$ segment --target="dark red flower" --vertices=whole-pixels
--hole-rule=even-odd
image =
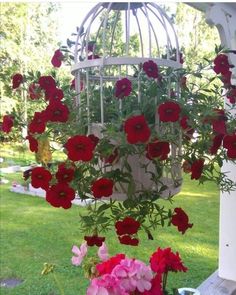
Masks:
[[[134,246],[138,246],[139,242],[139,239],[131,237],[132,236],[126,235],[122,235],[124,236],[120,236],[118,237],[121,244],[129,245]]]
[[[213,139],[213,143],[211,147],[210,148],[210,153],[213,155],[215,155],[220,147],[221,146],[224,135],[222,134],[218,134],[216,135],[215,135]]]
[[[68,140],[65,145],[66,150],[67,148],[68,154],[68,158],[73,161],[78,161],[80,160],[85,161],[89,161],[93,158],[94,144],[90,138],[86,136],[82,135],[77,135],[68,139]]]
[[[50,91],[52,89],[56,88],[56,83],[53,77],[51,76],[41,76],[39,79],[38,84],[39,82],[40,87],[46,91]]]
[[[75,198],[75,191],[66,183],[57,183],[49,188],[46,193],[46,199],[52,206],[57,207],[62,207],[65,209],[67,209],[71,207],[72,205],[71,201]]]
[[[165,122],[174,122],[178,121],[181,109],[178,103],[172,101],[168,101],[163,103],[158,107],[158,112],[160,120],[160,121]]]
[[[46,118],[45,112],[44,111],[42,112],[35,112],[34,116],[32,120],[29,124],[28,128],[30,133],[37,133],[42,134],[45,130],[47,121]]]
[[[191,179],[195,179],[198,180],[201,176],[203,170],[204,164],[204,159],[198,159],[200,160],[196,160],[192,163],[191,168]]]
[[[3,122],[1,124],[1,130],[6,133],[9,133],[10,132],[12,128],[14,123],[13,118],[13,116],[9,115],[4,115],[3,118]]]
[[[153,277],[152,281],[151,279],[151,284],[152,286],[150,290],[146,291],[143,292],[142,295],[164,295],[162,288],[162,274],[158,273]]]
[[[121,236],[122,235],[128,234],[129,235],[136,234],[138,231],[140,227],[140,223],[131,217],[126,217],[121,221],[117,221],[115,225],[116,230],[117,234]]]
[[[151,132],[149,128],[145,118],[144,115],[136,115],[138,116],[134,116],[127,119],[124,124],[124,128],[126,135],[127,140],[130,144],[143,143],[147,142],[149,139]]]
[[[114,256],[105,261],[102,262],[96,265],[96,269],[98,270],[99,274],[99,276],[101,276],[105,274],[110,274],[116,265],[118,265],[121,261],[121,260],[125,259],[125,255],[123,254],[118,254]]]
[[[49,171],[42,167],[34,167],[31,174],[31,183],[33,187],[37,188],[41,188],[45,190],[47,190],[49,187],[49,182],[51,181],[52,177],[51,173]]]
[[[14,74],[12,78],[12,88],[14,89],[18,88],[23,81],[23,76],[21,74],[17,73],[18,74]]]
[[[227,149],[227,156],[232,159],[236,159],[236,134],[232,134],[230,135],[226,135],[223,140],[223,147]]]
[[[92,192],[94,197],[96,198],[107,197],[111,196],[113,192],[113,186],[114,184],[112,180],[107,178],[101,178],[93,182],[91,189]]]
[[[236,102],[236,86],[232,87],[234,86],[232,86],[227,93],[227,97],[230,102],[230,103],[235,104]]]
[[[175,208],[174,210],[175,214],[172,215],[171,223],[175,226],[177,226],[179,232],[183,232],[181,233],[184,234],[188,228],[192,228],[193,224],[190,224],[189,221],[188,215],[181,209],[183,208]]]
[[[215,115],[213,119],[211,120],[213,131],[219,134],[225,134],[227,133],[226,128],[226,122],[227,118],[224,111],[225,110],[215,109]]]
[[[29,86],[28,92],[30,97],[32,100],[36,100],[40,98],[41,96],[41,89],[38,84],[35,83],[31,83]]]
[[[96,235],[92,235],[94,236],[84,236],[84,240],[86,241],[88,246],[92,246],[96,245],[97,247],[101,247],[103,242],[105,241],[105,237],[100,237]]]
[[[126,78],[124,78],[122,79],[117,81],[115,85],[115,96],[119,98],[124,98],[125,96],[129,96],[132,90],[132,84],[130,80]]]
[[[190,173],[191,171],[191,165],[189,161],[185,160],[182,165],[183,171],[186,173]]]
[[[55,122],[67,122],[67,121],[69,117],[69,110],[67,106],[59,101],[55,101],[51,101],[50,102],[45,111],[46,115],[48,121]]]
[[[182,129],[186,130],[185,129],[191,128],[192,127],[188,125],[188,120],[189,120],[188,116],[183,116],[180,121],[180,127],[181,125]]]
[[[62,61],[64,58],[64,57],[61,51],[59,49],[57,50],[56,50],[51,60],[51,62],[54,67],[58,67],[59,69],[60,65],[61,67]]]
[[[188,77],[184,76],[182,78],[181,76],[180,82],[180,86],[182,89],[186,89],[187,87],[187,78]]]
[[[32,169],[27,169],[29,170],[25,170],[23,173],[23,177],[25,181],[29,179],[31,177]]]
[[[158,78],[158,67],[156,63],[151,60],[148,61],[143,63],[143,69],[146,74],[149,78]]]
[[[99,59],[100,57],[101,56],[94,54],[92,54],[88,56],[88,60]]]
[[[183,264],[180,257],[178,252],[174,253],[170,250],[172,249],[170,248],[161,249],[160,246],[152,255],[150,259],[150,264],[152,271],[156,272],[157,273],[166,273],[169,271],[177,272],[178,271],[182,271],[186,273],[187,269]]]
[[[146,148],[147,154],[146,152],[146,157],[149,159],[159,158],[159,160],[166,160],[170,151],[170,147],[169,143],[164,141],[160,141],[156,140],[156,141],[148,143],[147,147]]]
[[[57,101],[61,101],[63,99],[64,95],[64,93],[62,89],[58,88],[52,88],[46,91],[45,92],[45,96],[46,100],[55,101],[53,100]]]
[[[63,163],[58,166],[58,170],[56,174],[56,177],[58,181],[58,183],[67,183],[72,181],[74,177],[74,174],[75,172],[73,168],[67,168],[65,164]]]
[[[222,73],[220,74],[225,75],[228,71],[229,73],[230,65],[228,61],[228,57],[224,54],[219,54],[214,60],[214,65],[213,69],[215,72],[217,74]]]
[[[31,152],[37,152],[38,150],[38,142],[32,135],[28,135],[27,137],[26,135],[26,139],[29,141],[29,145]]]
[[[231,83],[231,79],[232,73],[233,72],[229,71],[228,72],[221,76],[221,79],[224,84],[224,87],[227,88],[231,87],[232,86]]]
[[[99,141],[99,138],[93,134],[91,134],[87,136],[89,137],[87,138],[90,138],[94,145],[94,149],[96,147]]]

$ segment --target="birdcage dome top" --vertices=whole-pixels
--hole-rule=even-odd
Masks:
[[[171,19],[162,8],[155,3],[147,2],[101,2],[94,6],[85,17],[78,29],[75,45],[75,64],[72,69],[72,73],[78,69],[108,65],[135,64],[137,65],[151,59],[161,66],[166,66],[176,68],[181,67],[181,57],[179,51],[179,46],[177,36]]]

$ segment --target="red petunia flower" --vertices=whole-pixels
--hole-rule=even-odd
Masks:
[[[219,54],[214,60],[214,65],[213,69],[217,75],[218,74],[221,73],[223,75],[225,75],[228,71],[229,73],[230,65],[228,59],[228,57],[224,54]]]
[[[75,198],[75,191],[66,183],[57,183],[49,188],[46,193],[46,199],[52,206],[57,207],[61,207],[65,209],[67,209],[71,207],[72,205],[71,201]]]
[[[188,228],[192,228],[193,224],[190,224],[189,221],[188,215],[181,209],[183,208],[175,208],[174,210],[175,214],[173,215],[172,216],[171,223],[175,226],[177,226],[179,232],[183,232],[181,233],[184,234]]]
[[[64,58],[64,56],[62,52],[58,49],[59,50],[56,50],[51,60],[52,65],[55,67],[59,68],[61,66],[62,62],[62,61]]]
[[[55,100],[50,102],[45,111],[46,116],[48,121],[55,122],[67,122],[67,121],[69,117],[69,111],[68,107],[60,102]]]
[[[62,89],[58,88],[52,88],[48,90],[45,93],[45,98],[46,100],[55,101],[61,101],[64,97],[64,93]]]
[[[131,217],[126,217],[121,221],[117,221],[115,225],[116,231],[119,236],[127,234],[129,235],[136,234],[138,231],[140,227],[140,223]]]
[[[28,92],[30,97],[30,99],[34,100],[38,100],[41,96],[41,89],[38,84],[34,83],[31,83],[29,86]]]
[[[224,110],[216,109],[215,110],[215,115],[213,119],[211,120],[213,131],[219,134],[225,134],[227,133],[226,128],[226,124],[227,116],[226,118]]]
[[[134,116],[127,119],[124,124],[124,128],[126,135],[127,140],[130,144],[143,143],[147,142],[149,139],[151,132],[149,128],[145,118],[144,115],[136,115],[138,116]]]
[[[165,122],[174,122],[178,121],[181,109],[178,103],[172,101],[168,101],[163,103],[158,107],[158,112],[160,120],[160,121]]]
[[[232,86],[227,93],[227,97],[229,101],[231,104],[235,104],[236,102],[236,86],[232,87],[234,86]]]
[[[146,74],[149,78],[158,78],[158,67],[156,63],[151,60],[150,60],[146,62],[144,62],[143,67],[143,69]]]
[[[124,236],[120,236],[118,237],[121,244],[129,245],[134,246],[138,246],[139,242],[139,239],[131,237],[132,236],[126,235],[122,235]]]
[[[23,76],[21,74],[17,73],[18,74],[14,74],[12,77],[12,88],[14,89],[18,88],[23,81]]]
[[[101,178],[93,182],[91,189],[92,192],[94,197],[96,198],[107,197],[111,196],[113,192],[113,186],[114,184],[112,180],[107,178]]]
[[[146,148],[147,154],[146,152],[146,157],[149,159],[159,158],[159,160],[166,160],[170,151],[170,147],[169,143],[164,141],[160,141],[156,140],[156,141],[149,143],[148,144]]]
[[[196,160],[192,163],[191,168],[191,179],[195,179],[198,180],[201,176],[203,170],[204,164],[204,159],[198,159],[200,160]]]
[[[53,77],[51,76],[41,76],[39,79],[38,84],[39,82],[40,87],[46,91],[50,91],[52,89],[56,88],[56,83]]]
[[[4,115],[3,118],[3,122],[1,124],[1,130],[6,133],[9,133],[11,130],[14,124],[13,117],[14,116],[8,115]]]
[[[67,183],[72,181],[74,177],[74,174],[75,172],[73,168],[67,168],[64,163],[58,166],[58,170],[56,174],[56,178],[58,181],[58,183]]]
[[[28,128],[30,133],[37,133],[41,134],[45,131],[46,127],[47,119],[46,120],[46,115],[44,111],[40,112],[35,112],[34,116],[32,120],[29,124]]]
[[[222,134],[218,134],[216,135],[215,135],[213,139],[213,143],[209,150],[212,155],[215,155],[220,147],[221,146],[224,135]]]
[[[236,134],[232,134],[230,135],[226,135],[223,140],[223,147],[227,149],[227,156],[232,159],[236,159]]]
[[[96,267],[99,273],[99,276],[101,276],[105,274],[110,274],[116,265],[118,265],[121,261],[121,260],[125,259],[125,255],[123,254],[118,254],[112,257],[107,260],[97,264]]]
[[[182,129],[186,130],[185,129],[191,128],[188,124],[188,119],[190,119],[186,116],[183,116],[180,121],[180,127],[181,125]]]
[[[86,136],[82,135],[77,135],[68,139],[68,140],[65,145],[66,150],[67,148],[68,154],[68,158],[73,161],[80,161],[78,160],[85,161],[89,161],[93,158],[94,144],[90,138]]]
[[[92,246],[96,245],[97,247],[101,247],[103,242],[105,241],[105,237],[100,237],[96,235],[92,235],[94,236],[84,236],[84,240],[86,241],[88,246]]]
[[[52,177],[51,173],[49,171],[42,167],[37,167],[33,169],[32,168],[31,179],[31,183],[33,187],[38,188],[43,188],[41,189],[47,190],[49,187],[49,182],[51,181]]]
[[[161,249],[160,246],[152,255],[150,259],[150,264],[152,271],[156,272],[157,273],[166,273],[169,271],[177,272],[178,271],[182,271],[186,273],[187,269],[183,264],[180,257],[178,252],[174,253],[170,250],[172,249],[170,248]]]
[[[32,153],[33,152],[38,152],[38,142],[32,135],[28,135],[27,137],[26,135],[26,138],[29,142],[29,147]]]
[[[115,85],[115,96],[122,99],[123,98],[126,96],[129,96],[132,90],[132,84],[130,80],[126,78],[124,78],[122,79],[117,81]]]

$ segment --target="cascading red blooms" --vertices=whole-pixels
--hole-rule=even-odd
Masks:
[[[38,83],[43,90],[47,92],[47,91],[49,92],[56,88],[56,83],[53,77],[51,76],[41,76],[39,79]]]
[[[117,81],[115,85],[115,95],[116,97],[121,99],[125,97],[129,96],[132,90],[132,84],[130,80],[126,78],[124,78],[122,79]]]
[[[26,135],[26,138],[29,142],[29,147],[32,153],[33,152],[38,152],[38,142],[32,135],[28,135],[27,137]]]
[[[75,191],[66,183],[61,182],[51,186],[46,192],[46,199],[52,206],[57,207],[61,207],[65,209],[67,209],[71,207],[72,205],[71,201],[75,198]]]
[[[69,110],[67,106],[59,101],[53,100],[55,101],[51,101],[45,110],[46,117],[47,121],[56,122],[63,122],[63,123],[67,122],[67,121],[69,117]]]
[[[91,134],[87,136],[89,137],[87,138],[90,138],[94,145],[94,149],[96,147],[99,141],[99,138],[93,134]]]
[[[188,228],[192,228],[193,224],[190,224],[189,221],[188,215],[184,212],[182,208],[175,208],[174,210],[175,214],[172,216],[171,223],[175,226],[177,226],[179,232],[183,232],[181,233],[184,234]]]
[[[158,67],[156,63],[151,60],[148,61],[143,63],[143,69],[146,74],[149,78],[158,78]]]
[[[20,85],[22,82],[23,84],[23,76],[20,74],[18,73],[12,76],[12,87],[13,89],[17,89]]]
[[[148,143],[147,147],[146,148],[147,154],[146,152],[146,157],[151,160],[155,158],[157,158],[160,160],[166,160],[170,151],[170,147],[169,143],[164,141],[160,141],[156,140],[156,141]]]
[[[64,145],[67,150],[68,154],[68,158],[73,161],[85,161],[85,162],[89,161],[93,158],[94,144],[90,138],[86,136],[82,135],[75,135],[67,140],[66,144]]]
[[[29,132],[33,134],[36,133],[42,134],[45,130],[46,129],[47,117],[45,111],[41,111],[43,112],[35,112],[33,118],[29,124],[28,128]]]
[[[36,168],[32,169],[31,178],[31,185],[36,188],[41,188],[45,190],[47,190],[49,187],[49,182],[51,181],[52,177],[51,173],[49,171],[42,167],[34,167]]]
[[[230,68],[230,65],[228,61],[228,56],[227,56],[224,54],[219,54],[214,60],[214,65],[213,70],[214,70],[216,74],[220,74],[224,75],[228,73]]]
[[[135,246],[137,246],[139,242],[140,241],[136,238],[132,236],[136,234],[137,234],[138,231],[141,225],[140,226],[140,222],[137,221],[131,217],[125,217],[124,219],[115,223],[116,232],[118,236],[120,243],[123,244]]]
[[[96,245],[97,247],[101,247],[103,242],[105,241],[105,237],[100,237],[96,235],[92,235],[94,236],[84,236],[84,240],[86,241],[88,246],[94,246]]]
[[[39,85],[40,84],[32,83],[29,85],[28,92],[30,99],[34,100],[38,100],[41,96],[41,89]]]
[[[186,273],[187,269],[183,264],[181,260],[181,258],[178,252],[174,253],[172,252],[171,248],[167,247],[169,248],[162,249],[159,247],[152,255],[150,259],[150,264],[152,271],[153,271],[157,273],[166,273],[170,271],[175,272],[182,271]]]
[[[67,168],[65,164],[66,163],[63,163],[58,166],[58,170],[55,175],[58,182],[59,183],[68,183],[72,181],[74,177],[75,171],[73,168]]]
[[[56,50],[51,60],[52,65],[55,67],[59,68],[61,65],[64,58],[64,56],[62,52],[61,52],[59,48],[58,50]]]
[[[226,135],[223,139],[223,147],[227,149],[227,156],[232,159],[236,159],[236,134],[230,134]]]
[[[195,160],[191,165],[191,179],[195,179],[198,180],[201,176],[203,171],[204,165],[204,159],[198,159],[200,160]]]
[[[113,191],[113,186],[114,184],[112,180],[107,178],[101,178],[93,182],[91,189],[93,196],[96,198],[108,197],[112,195]]]
[[[236,102],[236,87],[234,86],[230,86],[232,87],[228,90],[227,95],[227,97],[229,101],[231,104],[235,104]]]
[[[175,122],[179,120],[179,116],[181,111],[179,104],[173,101],[167,101],[158,106],[158,112],[160,121],[165,122]]]
[[[124,124],[124,129],[128,143],[133,144],[142,143],[146,143],[149,139],[151,133],[150,128],[149,128],[145,118],[144,115],[136,115],[138,116],[133,116],[127,119]]]
[[[64,97],[64,93],[62,89],[58,88],[51,88],[50,90],[46,91],[45,99],[47,100],[54,101],[61,101]]]
[[[4,115],[3,118],[3,120],[1,124],[1,130],[6,133],[9,133],[11,130],[14,124],[13,116],[9,115]]]
[[[209,152],[213,155],[217,154],[217,152],[221,145],[223,140],[224,135],[222,134],[218,134],[214,136],[212,144],[209,150]]]
[[[225,114],[224,110],[218,109],[214,109],[215,115],[212,119],[211,121],[213,130],[216,134],[227,134],[226,125],[226,120],[227,118]]]

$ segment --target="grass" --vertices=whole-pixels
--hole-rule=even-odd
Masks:
[[[9,192],[9,184],[1,186],[1,254],[1,278],[19,278],[25,280],[22,284],[12,289],[1,288],[0,295],[56,295],[60,293],[54,281],[52,274],[42,276],[43,263],[48,262],[56,265],[56,275],[65,292],[65,295],[81,295],[86,294],[86,288],[88,281],[84,279],[82,269],[78,267],[73,267],[70,262],[71,256],[71,248],[73,244],[79,245],[83,239],[83,235],[79,229],[79,213],[84,212],[85,208],[76,206],[68,210],[53,208],[42,198],[18,194]],[[185,264],[189,269],[188,273],[170,274],[169,281],[169,287],[196,287],[217,268],[218,260],[218,229],[219,195],[217,187],[212,182],[200,187],[196,181],[192,181],[186,175],[182,192],[176,197],[174,206],[183,208],[187,211],[194,226],[183,235],[178,232],[175,227],[161,228],[155,232],[153,241],[148,240],[144,234],[140,234],[141,242],[139,247],[131,247],[120,245],[114,232],[109,232],[107,242],[111,255],[124,251],[129,257],[135,257],[148,262],[149,257],[157,248],[170,246],[173,250],[179,252]],[[22,178],[20,174],[9,174],[4,176],[11,181]],[[91,255],[95,253],[96,248],[90,248]]]

